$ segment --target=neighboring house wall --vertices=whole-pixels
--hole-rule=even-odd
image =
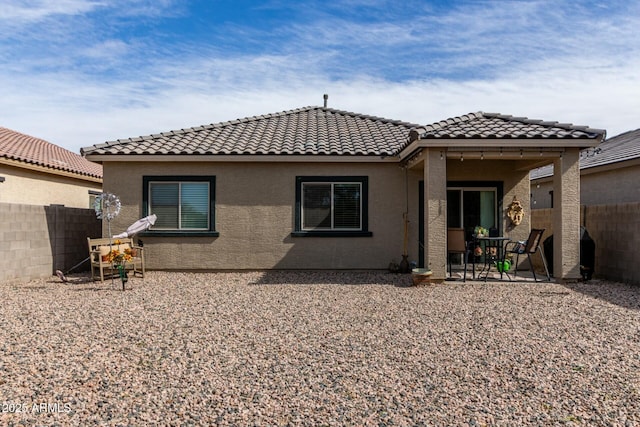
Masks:
[[[0,182],[0,203],[13,203],[35,205],[61,204],[68,207],[81,208],[90,208],[90,191],[101,192],[101,183],[94,183],[52,173],[48,173],[0,164],[0,176],[4,177],[4,182]]]
[[[640,160],[623,162],[624,167],[609,168],[601,167],[590,169],[582,169],[580,186],[581,204],[589,206],[594,205],[640,202]],[[551,197],[549,193],[552,189],[552,177],[551,177],[531,181],[531,197],[534,209],[546,209],[552,206]]]
[[[101,221],[97,219],[94,211],[89,209],[77,209],[59,206],[44,206],[0,203],[0,238],[2,242],[0,246],[0,282],[28,280],[36,278],[52,276],[55,270],[59,269],[64,272],[88,257],[87,237],[94,237],[100,234]],[[86,269],[89,264],[79,265],[78,270]]]
[[[145,247],[146,267],[150,269],[386,269],[392,259],[401,260],[404,231],[402,215],[406,207],[405,172],[395,163],[279,163],[271,162],[241,163],[237,162],[215,163],[195,162],[191,163],[131,162],[116,163],[104,162],[104,191],[119,195],[122,206],[121,212],[111,223],[112,235],[121,232],[143,215],[142,202],[142,190],[143,176],[174,175],[215,175],[215,207],[216,227],[219,237],[173,237],[141,236]],[[373,237],[291,237],[294,230],[296,176],[368,176],[368,224]],[[417,184],[414,189],[413,197],[417,196]],[[102,234],[108,234],[105,223]]]
[[[640,285],[640,271],[637,267],[640,261],[636,247],[640,237],[640,217],[638,213],[640,209],[640,203],[628,203],[605,205],[581,206],[581,225],[584,225],[595,244],[595,266],[594,277],[599,278]],[[551,218],[553,209],[537,209],[532,212],[532,227],[545,229],[544,240],[553,234]]]

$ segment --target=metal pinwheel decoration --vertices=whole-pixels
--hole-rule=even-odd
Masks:
[[[111,228],[111,221],[120,213],[121,203],[118,197],[111,193],[103,193],[96,197],[94,204],[94,208],[97,218],[107,220],[108,226],[108,233],[110,240],[110,254],[113,249],[112,248],[111,235],[112,237]],[[127,280],[126,271],[123,264],[119,264],[117,267],[119,275],[122,280],[123,290],[124,291]],[[113,261],[112,263],[112,269],[113,267]],[[113,282],[113,276],[112,278],[112,284]]]
[[[96,213],[98,219],[105,219],[109,222],[115,218],[119,214],[121,207],[121,203],[118,197],[111,193],[103,193],[96,197],[94,204],[94,209]]]

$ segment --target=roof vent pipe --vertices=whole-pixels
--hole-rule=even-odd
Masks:
[[[328,94],[324,94],[323,96],[324,102],[324,108],[327,108]]]

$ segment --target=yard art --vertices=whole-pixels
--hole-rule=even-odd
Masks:
[[[514,196],[513,200],[509,206],[507,210],[507,215],[511,221],[514,226],[519,226],[522,221],[524,217],[525,212],[521,202],[517,200],[515,196]]]
[[[94,209],[98,219],[106,219],[108,226],[108,235],[111,236],[111,221],[120,213],[121,203],[118,197],[111,193],[101,193],[96,199],[94,203]],[[124,263],[118,262],[116,266],[122,282],[122,290],[125,291],[125,285],[128,280],[126,270],[124,267]],[[110,255],[114,252],[112,243],[110,239]],[[113,263],[116,258],[112,257],[111,262]],[[113,283],[113,275],[112,277],[112,285]]]

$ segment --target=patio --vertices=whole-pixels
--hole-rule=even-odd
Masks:
[[[380,272],[283,272],[175,273],[150,271],[145,279],[131,278],[127,291],[72,275],[67,285],[54,278],[0,286],[5,299],[0,307],[0,393],[3,397],[0,423],[7,425],[77,424],[124,425],[161,424],[182,425],[446,425],[457,424],[524,425],[559,424],[620,425],[640,423],[640,288],[597,281],[567,285],[552,283],[468,281],[410,288],[411,277]]]

